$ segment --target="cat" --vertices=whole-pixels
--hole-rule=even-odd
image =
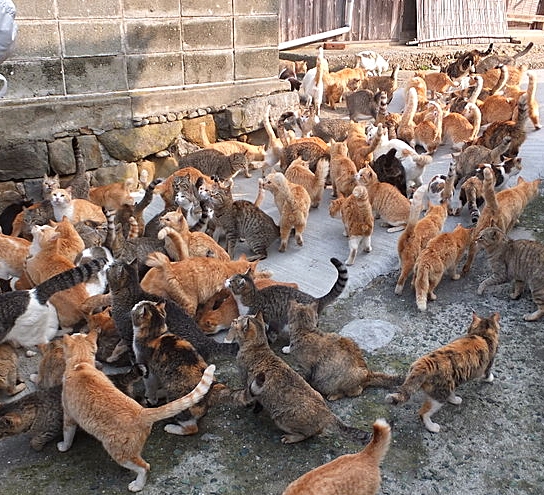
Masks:
[[[284,174],[289,182],[303,186],[308,193],[311,199],[311,208],[317,208],[321,202],[327,178],[329,174],[330,164],[328,158],[323,158],[317,161],[315,174],[309,170],[309,164],[299,157],[289,165]]]
[[[456,88],[460,86],[460,82],[452,80],[445,72],[427,72],[425,73],[416,71],[415,76],[423,78],[425,82],[427,90],[430,92],[430,99],[435,100],[438,95],[436,93],[443,94],[449,92],[452,88]]]
[[[378,126],[373,139],[367,139],[366,130],[362,124],[355,123],[351,123],[346,142],[348,148],[349,156],[353,161],[357,169],[358,170],[368,165],[372,160],[375,157],[374,152],[379,145],[384,131],[383,126]]]
[[[318,305],[317,301],[307,304],[299,303],[294,299],[289,302],[288,309],[289,335],[289,345],[282,348],[282,352],[289,355],[293,358],[296,368],[310,385],[327,399],[332,401],[347,397],[353,397],[361,395],[367,387],[391,387],[402,383],[401,377],[374,372],[369,370],[364,358],[363,352],[353,340],[333,332],[324,332],[318,329]]]
[[[50,176],[45,173],[41,185],[42,200],[51,200],[51,195],[52,191],[61,187],[59,175],[55,174],[54,176]]]
[[[106,223],[106,219],[102,211],[101,207],[85,199],[72,198],[70,187],[66,189],[59,188],[52,191],[51,204],[53,208],[55,221],[61,221],[64,215],[74,224],[81,221],[88,220],[95,221],[101,223]]]
[[[451,205],[454,195],[454,186],[456,178],[455,165],[450,162],[450,164],[447,175],[441,174],[434,175],[429,181],[428,183],[424,184],[414,191],[411,201],[421,204],[423,211],[427,210],[430,205],[437,205],[447,201],[448,207],[448,214],[452,214],[452,209]]]
[[[380,76],[385,71],[389,70],[389,63],[385,60],[383,56],[376,52],[371,50],[367,50],[356,53],[356,67],[360,67],[367,71],[368,75],[376,75]]]
[[[508,234],[515,225],[528,202],[538,195],[539,187],[541,180],[537,179],[533,181],[525,181],[522,177],[518,177],[516,186],[495,193],[494,185],[495,181],[494,175],[489,167],[484,167],[483,172],[483,196],[485,201],[485,205],[481,213],[476,225],[472,230],[472,234],[468,250],[467,258],[462,270],[462,274],[467,274],[479,249],[478,245],[475,241],[480,232],[493,224],[507,234]]]
[[[204,373],[200,382],[190,393],[176,400],[156,408],[145,408],[118,390],[105,374],[95,368],[96,332],[68,335],[63,336],[66,367],[63,383],[62,400],[64,414],[63,425],[63,440],[57,444],[58,451],[65,452],[71,448],[78,425],[101,442],[105,449],[117,463],[137,473],[137,478],[129,484],[128,489],[133,492],[141,491],[146,483],[149,465],[140,455],[154,422],[168,418],[185,410],[197,403],[205,396],[213,381],[214,365],[209,366]]]
[[[309,167],[312,172],[315,172],[318,161],[323,158],[329,158],[329,149],[326,143],[322,140],[315,137],[309,138],[300,138],[291,143],[284,146],[283,152],[280,157],[280,169],[283,173],[291,163],[300,156],[305,161],[309,163]]]
[[[406,171],[401,162],[396,156],[396,148],[391,148],[388,152],[379,156],[369,164],[376,173],[377,177],[380,182],[386,182],[396,187],[403,195],[407,197],[408,193],[406,181]]]
[[[444,116],[442,122],[442,142],[445,144],[450,144],[454,150],[461,150],[466,143],[473,144],[482,144],[478,142],[475,142],[480,130],[481,122],[481,113],[479,107],[475,104],[467,102],[463,114],[455,113],[450,113]]]
[[[316,118],[310,111],[310,115],[305,121],[308,125],[308,131],[304,125],[301,125],[303,134],[312,135],[321,139],[327,143],[333,140],[338,141],[343,141],[347,138],[348,130],[350,126],[350,122],[339,118]]]
[[[91,221],[82,221],[74,224],[74,227],[83,241],[86,248],[89,248],[103,245],[105,241],[107,234],[107,227],[103,224]]]
[[[380,90],[374,91],[370,89],[361,89],[345,94],[346,106],[350,121],[356,122],[360,120],[364,120],[370,117],[375,118],[377,117],[381,92]]]
[[[419,255],[413,269],[414,273],[412,284],[415,290],[416,302],[417,306],[420,311],[426,311],[427,307],[427,299],[435,301],[437,297],[434,291],[440,282],[445,273],[449,274],[452,280],[457,280],[461,277],[457,271],[457,267],[469,243],[471,234],[471,230],[458,224],[453,231],[439,234],[429,240],[426,246]]]
[[[329,68],[328,63],[323,54],[323,48],[321,45],[318,49],[318,55],[316,59],[316,67],[307,71],[302,81],[300,92],[306,99],[305,103],[307,107],[313,107],[317,116],[319,116],[324,94],[324,85],[323,78],[324,74],[329,72]]]
[[[74,198],[89,200],[90,182],[89,177],[91,173],[87,173],[85,161],[79,142],[78,137],[74,136],[71,143],[74,154],[75,164],[75,173],[65,186],[65,187],[70,186],[73,199]]]
[[[41,343],[45,343],[52,339],[59,327],[59,323],[56,309],[47,301],[56,293],[67,289],[87,280],[106,265],[106,259],[97,259],[86,264],[78,266],[54,276],[30,290],[19,290],[0,294],[0,342],[9,341],[28,348]]]
[[[188,167],[196,168],[205,175],[209,177],[215,176],[222,180],[231,179],[241,171],[247,171],[249,166],[248,161],[245,153],[237,152],[227,155],[220,151],[215,149],[210,148],[192,152],[185,156],[180,158],[179,163],[179,168],[182,169]]]
[[[452,155],[458,180],[470,174],[480,163],[497,164],[503,161],[503,156],[507,151],[510,145],[511,137],[507,134],[496,146],[491,149],[482,145],[470,145],[458,153],[453,153]]]
[[[43,225],[48,224],[49,221],[55,219],[54,212],[51,201],[45,200],[34,204],[27,208],[23,207],[23,209],[14,219],[12,227],[11,235],[15,237],[22,237],[28,240],[32,240],[31,230],[34,225]]]
[[[175,178],[178,177],[188,176],[190,181],[186,181],[196,188],[196,184],[199,179],[205,183],[207,187],[213,187],[214,181],[209,177],[193,166],[187,166],[181,168],[170,175],[163,181],[160,184],[156,185],[154,193],[160,195],[165,204],[165,209],[176,206],[175,199],[176,193],[173,186]],[[197,194],[192,186],[190,191],[193,196]]]
[[[281,74],[281,71],[286,68],[292,71],[296,75],[301,74],[305,74],[307,71],[307,60],[295,60],[293,61],[280,59],[279,64],[279,74]]]
[[[491,369],[497,352],[499,340],[499,314],[495,313],[486,318],[473,313],[471,322],[465,335],[417,359],[411,366],[405,381],[396,393],[388,395],[386,399],[389,403],[398,404],[406,402],[414,393],[420,389],[424,391],[427,397],[420,410],[419,414],[426,428],[431,432],[436,433],[440,432],[440,425],[432,421],[431,416],[435,413],[447,402],[457,405],[463,400],[455,394],[455,389],[460,385],[472,379],[482,377],[487,382],[492,382],[494,378]]]
[[[135,189],[135,181],[133,178],[129,178],[122,182],[113,182],[113,183],[101,186],[91,187],[88,195],[89,201],[103,208],[111,210],[117,210],[121,209],[125,206],[134,206],[134,199],[130,193]]]
[[[394,93],[398,87],[398,78],[400,67],[397,63],[392,68],[391,76],[371,76],[362,80],[359,89],[369,89],[375,94],[381,91],[385,91],[387,94],[387,99],[388,103],[391,102]]]
[[[312,199],[305,188],[299,184],[291,183],[282,172],[272,172],[263,179],[259,179],[263,189],[271,192],[280,215],[279,229],[280,233],[280,243],[279,252],[285,252],[287,247],[290,234],[292,229],[294,229],[296,242],[299,246],[304,246],[303,235],[306,226]]]
[[[280,230],[273,218],[257,206],[249,201],[245,200],[234,200],[231,193],[232,184],[222,185],[218,183],[208,191],[209,198],[214,210],[214,215],[219,226],[224,230],[226,237],[226,250],[230,258],[234,259],[235,249],[240,240],[244,238],[248,247],[255,254],[249,257],[249,261],[264,259],[268,256],[268,248],[280,236]]]
[[[76,258],[85,248],[85,243],[75,228],[75,226],[69,221],[67,217],[63,217],[60,222],[50,221],[50,225],[57,237],[58,241],[57,241],[59,252],[74,263]]]
[[[337,142],[333,139],[330,144],[330,159],[329,174],[332,187],[332,197],[345,197],[349,196],[356,184],[354,176],[357,172],[357,168],[354,162],[348,155],[348,148],[347,143],[343,141]]]
[[[265,112],[263,118],[263,126],[267,134],[268,140],[264,160],[267,167],[274,167],[279,162],[284,149],[284,144],[280,138],[276,135],[270,119],[270,114],[271,106],[269,103],[265,108]]]
[[[139,282],[136,264],[116,261],[109,268],[107,274],[111,300],[111,313],[117,329],[122,338],[121,347],[115,355],[121,355],[123,351],[131,353],[133,336],[133,331],[130,312],[135,304],[142,300],[160,301],[161,298],[143,290]],[[232,346],[219,343],[203,334],[194,321],[178,304],[171,300],[166,301],[166,323],[173,332],[189,341],[197,350],[205,360],[227,356],[232,356],[235,352]]]
[[[0,231],[0,279],[8,280],[20,278],[24,272],[26,259],[28,255],[31,242],[26,239],[5,234]]]
[[[377,125],[381,123],[384,129],[387,132],[390,139],[397,139],[397,129],[399,124],[402,117],[402,114],[394,112],[390,112],[389,109],[387,99],[387,95],[384,91],[380,91],[380,96],[377,115],[373,124]]]
[[[517,103],[517,99],[512,97],[506,96],[502,94],[494,94],[487,97],[480,106],[480,110],[482,118],[482,125],[489,124],[496,121],[507,121],[512,119]]]
[[[529,50],[534,46],[534,42],[529,42],[526,47],[519,51],[515,53],[511,56],[507,54],[500,54],[494,53],[485,57],[479,61],[475,64],[475,68],[476,72],[484,72],[489,69],[496,67],[501,64],[515,64],[518,58],[528,53]]]
[[[397,244],[397,249],[400,265],[400,272],[395,289],[395,294],[401,295],[406,281],[412,271],[421,252],[427,245],[430,240],[441,232],[448,215],[447,203],[444,202],[438,205],[430,205],[425,216],[420,219],[420,214],[423,204],[413,201],[411,207],[410,213],[406,227],[399,237]]]
[[[409,94],[413,91],[417,92],[414,104],[414,115],[416,111],[422,111],[426,107],[428,102],[427,95],[427,86],[424,78],[416,76],[412,76],[407,82],[405,88],[405,98],[407,103],[410,98]]]
[[[394,186],[386,182],[380,182],[375,171],[370,167],[364,167],[356,175],[356,181],[366,187],[374,216],[382,219],[382,226],[388,226],[387,232],[396,232],[404,229],[408,220],[410,209],[410,201]]]
[[[275,339],[288,323],[287,307],[289,300],[293,299],[302,303],[318,302],[318,314],[322,312],[325,307],[333,303],[342,293],[348,282],[348,272],[346,266],[336,258],[329,259],[337,271],[337,279],[327,294],[320,297],[315,297],[302,291],[287,286],[273,286],[257,289],[250,271],[241,271],[227,279],[224,284],[232,293],[237,303],[240,315],[262,313],[264,320],[268,327],[267,332],[271,340]]]
[[[239,349],[236,360],[244,388],[239,394],[239,400],[243,405],[259,404],[269,415],[276,426],[285,433],[280,440],[285,444],[296,443],[322,433],[339,433],[359,440],[368,441],[369,433],[347,425],[337,416],[332,413],[322,396],[316,391],[296,372],[269,347],[262,315],[259,311],[255,316],[243,315],[233,321],[224,341],[238,343]]]
[[[486,51],[475,49],[463,52],[459,52],[455,54],[455,60],[450,63],[444,68],[443,67],[440,72],[444,72],[453,80],[459,79],[474,71],[475,66],[477,66],[481,59],[491,54],[493,49],[493,43],[491,43]]]
[[[429,110],[423,120],[417,124],[414,130],[413,145],[414,149],[419,146],[423,147],[424,152],[433,155],[436,151],[442,142],[442,131],[443,113],[442,106],[433,100],[428,103]]]
[[[348,88],[348,78],[344,77],[345,76],[338,71],[336,72],[327,72],[323,74],[323,85],[324,101],[332,110],[336,110],[337,104],[341,102],[344,94]]]
[[[16,349],[9,342],[0,343],[0,392],[5,391],[9,396],[13,396],[21,392],[26,389],[26,385],[24,381],[21,380],[18,369],[18,363],[19,361]]]
[[[519,299],[526,285],[530,289],[533,301],[537,306],[537,310],[532,313],[525,314],[523,318],[527,321],[535,321],[544,316],[544,246],[541,242],[525,239],[511,240],[499,228],[491,226],[482,230],[476,239],[477,244],[486,250],[492,274],[478,285],[477,293],[481,295],[488,287],[508,282],[513,280],[513,290],[510,295],[510,299]]]
[[[391,429],[388,423],[383,419],[377,419],[373,425],[373,435],[369,444],[358,453],[343,455],[306,473],[288,485],[282,495],[304,495],[308,493],[315,495],[351,495],[356,493],[360,495],[377,495],[381,484],[380,465],[388,451],[391,437]]]
[[[37,388],[46,389],[62,385],[62,379],[64,372],[65,366],[63,350],[62,338],[56,338],[45,344],[38,344],[37,347],[41,355],[41,358],[38,367],[38,372],[30,375],[30,380],[36,384]]]
[[[348,237],[349,255],[345,263],[348,266],[353,265],[360,246],[362,245],[363,250],[368,253],[372,251],[371,242],[371,237],[374,227],[374,218],[371,205],[366,187],[361,185],[355,187],[350,195],[346,197],[341,197],[332,201],[329,206],[329,213],[331,217],[340,217],[344,225],[344,235]]]
[[[418,96],[415,88],[411,87],[407,91],[405,106],[399,123],[396,132],[397,138],[405,142],[415,148],[414,133],[416,125],[414,121],[414,116],[417,110],[418,104]]]

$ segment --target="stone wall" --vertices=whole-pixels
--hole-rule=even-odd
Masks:
[[[32,179],[57,171],[59,159],[55,150],[65,148],[53,142],[75,135],[87,136],[87,147],[99,149],[104,166],[116,164],[96,137],[113,130],[133,131],[147,125],[171,127],[177,122],[179,131],[188,118],[210,114],[216,117],[218,135],[225,138],[252,132],[262,125],[255,119],[240,118],[244,104],[255,97],[267,97],[279,110],[290,109],[294,103],[293,96],[284,96],[288,85],[277,78],[278,48],[278,0],[84,0],[17,0],[16,5],[19,31],[12,56],[0,66],[0,71],[9,81],[8,93],[0,102],[0,181]],[[163,133],[155,129],[152,134],[157,136]]]

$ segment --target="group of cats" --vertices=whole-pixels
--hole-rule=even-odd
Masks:
[[[496,192],[508,179],[504,155],[512,152],[514,162],[522,142],[515,141],[525,120],[528,97],[520,96],[517,120],[499,122],[493,134],[463,150],[447,173],[423,185],[420,177],[431,155],[420,155],[406,142],[388,137],[389,128],[384,121],[366,125],[333,118],[302,122],[293,115],[282,115],[274,131],[267,108],[263,121],[269,138],[267,149],[239,142],[206,143],[206,148],[179,159],[178,170],[162,181],[149,169],[139,177],[146,189],[142,200],[134,205],[132,180],[91,188],[76,138],[73,142],[77,168],[69,186],[44,178],[44,201],[17,212],[16,208],[1,214],[1,274],[13,288],[0,295],[0,372],[7,394],[17,394],[25,387],[17,372],[17,353],[12,344],[29,348],[38,345],[43,356],[35,380],[37,391],[0,407],[0,437],[28,431],[35,450],[62,434],[59,451],[69,450],[78,425],[97,438],[116,462],[137,473],[128,490],[141,491],[150,467],[140,454],[154,422],[173,417],[164,429],[171,434],[190,435],[198,432],[198,421],[218,402],[264,410],[283,433],[282,442],[289,445],[322,433],[343,435],[367,442],[371,435],[344,422],[329,409],[327,401],[360,395],[369,386],[400,388],[386,397],[393,405],[406,401],[420,388],[428,395],[419,413],[428,431],[440,431],[431,417],[445,402],[460,404],[455,388],[471,378],[493,379],[491,368],[498,348],[499,314],[483,317],[474,314],[464,336],[416,360],[404,378],[368,370],[361,349],[349,338],[319,330],[319,314],[342,294],[361,243],[368,253],[376,216],[393,231],[403,229],[398,241],[401,271],[395,292],[399,295],[412,270],[418,308],[423,311],[446,270],[459,279],[456,267],[467,247],[470,251],[463,271],[467,273],[480,246],[487,250],[493,274],[479,285],[479,294],[490,285],[515,280],[513,298],[519,297],[527,283],[539,308],[524,319],[536,320],[544,316],[544,276],[541,263],[544,247],[533,241],[513,241],[507,237],[528,201],[538,193],[539,180],[528,182],[519,177],[517,186]],[[341,216],[350,243],[347,263],[330,258],[338,277],[328,293],[317,298],[292,285],[275,281],[257,267],[277,239],[280,251],[286,251],[292,230],[300,246],[310,209],[320,205],[328,181],[335,197],[328,208],[332,216]],[[291,483],[284,493],[353,493],[376,494],[380,483],[379,465],[390,444],[390,428],[383,419],[375,422],[371,441],[360,454],[343,456]],[[458,176],[481,174],[481,195],[486,202],[472,230],[459,226],[452,232],[441,232]],[[254,202],[233,198],[234,178],[241,170],[249,175],[251,161],[263,161],[266,165]],[[214,360],[236,359],[243,387],[235,390],[214,378]],[[161,194],[166,209],[146,223],[142,214],[155,194]],[[272,194],[280,215],[279,225],[260,208],[266,190]],[[128,372],[108,377],[98,368],[101,362],[132,366]],[[291,357],[298,371],[290,367],[272,347],[288,335],[288,344],[279,348]],[[164,396],[167,402],[159,407],[142,408],[134,385],[142,379],[146,405],[156,406]],[[471,146],[490,157],[468,164]],[[299,138],[288,128],[293,120],[311,136]],[[224,344],[208,336],[227,327]],[[233,259],[240,246],[251,253]],[[379,103],[388,103],[385,89]]]

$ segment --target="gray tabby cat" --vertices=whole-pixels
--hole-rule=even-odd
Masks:
[[[370,116],[374,118],[377,117],[380,101],[381,91],[375,92],[369,89],[362,89],[357,91],[346,94],[345,98],[350,120],[355,121],[366,119]]]

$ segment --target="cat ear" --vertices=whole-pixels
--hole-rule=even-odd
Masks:
[[[264,326],[264,320],[263,316],[262,311],[258,311],[255,316],[255,319],[259,322]]]
[[[99,333],[101,333],[101,331],[100,327],[95,327],[97,328],[94,328],[87,333],[87,339],[89,339],[89,341],[95,345],[97,341]]]
[[[158,303],[157,302],[156,307],[159,312],[163,317],[166,316],[166,301],[162,301]]]

